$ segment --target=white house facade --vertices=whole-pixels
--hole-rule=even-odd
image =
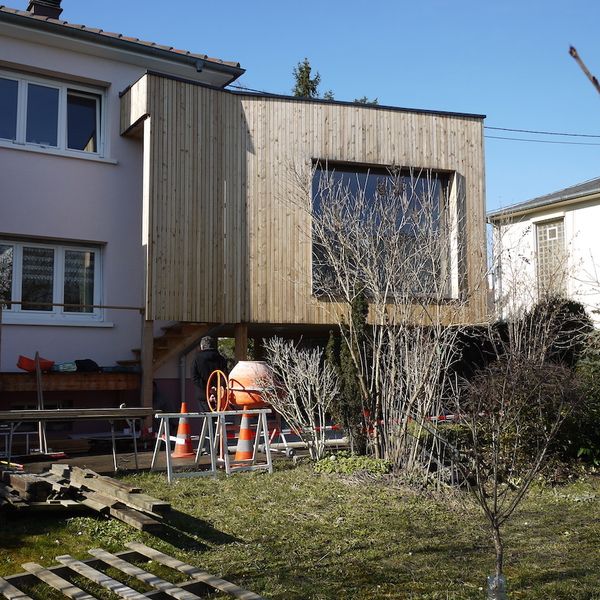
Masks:
[[[556,295],[570,298],[583,304],[596,325],[600,325],[600,177],[487,214],[493,228],[495,302],[501,315],[528,308],[545,296]]]

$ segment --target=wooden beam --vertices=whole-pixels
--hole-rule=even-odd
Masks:
[[[63,555],[56,558],[60,563],[97,584],[111,591],[122,598],[133,600],[144,600],[146,596],[137,592],[133,589],[84,563],[75,559],[69,555]]]
[[[135,577],[147,585],[157,590],[161,590],[170,596],[179,600],[201,600],[200,597],[154,575],[112,554],[101,549],[91,549],[88,553],[101,560],[106,564],[119,570],[130,577]]]
[[[246,323],[239,323],[235,325],[234,338],[235,336],[235,350],[234,352],[236,361],[244,361],[248,359],[248,327]]]
[[[146,407],[152,407],[153,401],[153,375],[154,371],[153,362],[153,346],[154,342],[153,327],[153,321],[144,319],[142,329],[141,352],[142,375],[141,388],[141,406]]]
[[[58,373],[44,373],[44,392],[61,391],[106,391],[137,390],[140,386],[140,375],[136,373],[102,373],[70,372]],[[4,392],[36,392],[36,378],[35,373],[0,373],[0,389]]]
[[[95,600],[94,597],[88,594],[65,579],[36,563],[30,562],[22,565],[26,570],[51,587],[59,591],[66,596],[78,600]]]
[[[185,563],[138,542],[129,542],[124,544],[129,548],[139,553],[156,562],[185,574],[190,577],[196,580],[201,581],[218,590],[241,600],[265,600],[258,595],[252,592],[245,590],[230,582],[221,579],[191,565]]]
[[[191,332],[185,335],[175,344],[170,345],[165,353],[157,357],[153,364],[153,369],[155,371],[172,359],[179,356],[184,351],[191,346],[194,341],[200,342],[200,339],[209,331],[214,327],[214,324],[198,324],[197,328]]]
[[[4,597],[10,600],[32,600],[30,596],[27,595],[20,590],[16,588],[6,580],[0,577],[0,595],[4,595]]]

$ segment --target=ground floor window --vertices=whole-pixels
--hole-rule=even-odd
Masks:
[[[22,317],[59,319],[80,320],[101,319],[101,312],[97,306],[101,301],[100,290],[101,252],[99,247],[88,247],[75,245],[38,243],[34,241],[22,241],[0,240],[0,301],[3,311],[3,320],[10,322],[10,315]]]

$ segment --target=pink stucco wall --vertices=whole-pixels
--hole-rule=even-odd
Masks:
[[[141,142],[121,137],[119,133],[119,92],[139,77],[144,71],[142,67],[0,35],[0,56],[2,60],[47,70],[110,82],[106,95],[106,113],[109,150],[106,157],[117,162],[112,164],[0,147],[0,233],[22,236],[38,236],[103,242],[102,299],[103,304],[138,306],[142,305],[143,271],[141,239],[142,151]],[[58,361],[89,357],[102,365],[112,365],[116,360],[132,358],[131,349],[140,346],[140,314],[132,311],[105,310],[105,320],[114,324],[110,327],[3,325],[0,369],[5,371],[16,370],[15,364],[19,353],[31,356],[38,350],[42,356]]]

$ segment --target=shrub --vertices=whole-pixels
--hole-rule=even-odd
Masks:
[[[588,337],[587,345],[576,368],[581,383],[582,395],[582,400],[577,410],[566,420],[563,430],[558,438],[555,453],[559,453],[562,458],[578,458],[596,465],[600,465],[600,332],[596,331]]]
[[[391,472],[392,465],[389,461],[369,456],[346,453],[340,453],[320,460],[315,464],[315,471],[319,473],[333,473],[349,475],[359,472],[365,472],[374,475],[382,475]]]

